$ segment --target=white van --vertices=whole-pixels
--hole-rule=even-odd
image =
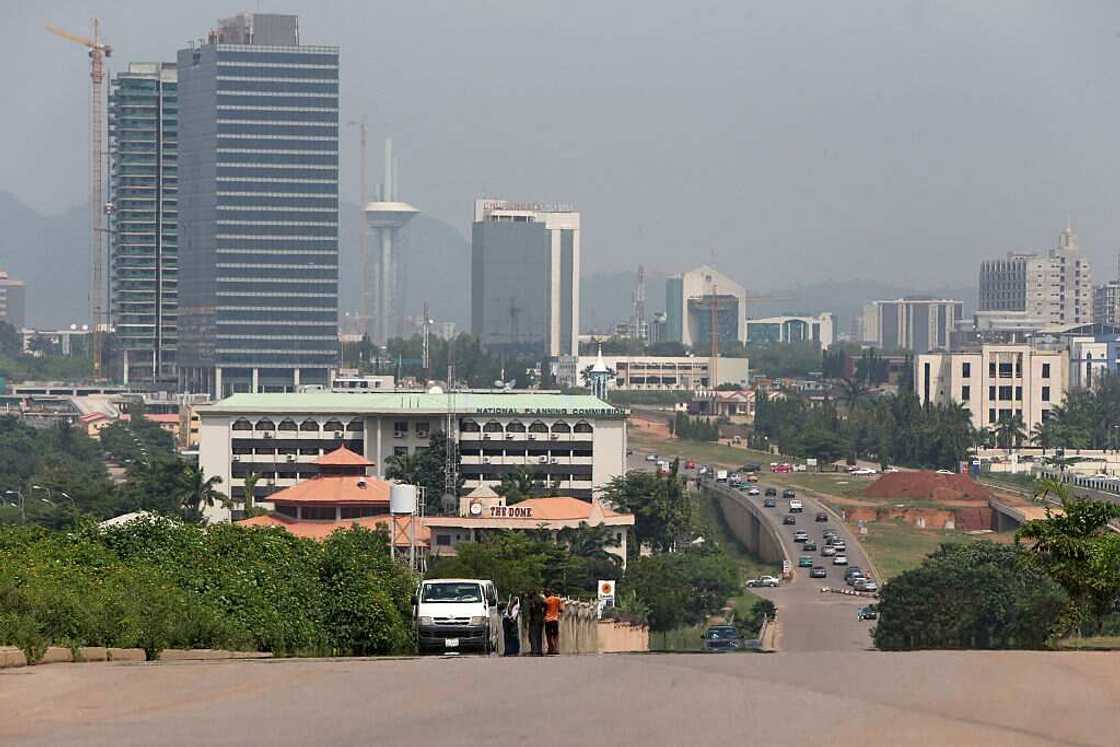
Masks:
[[[419,651],[437,653],[471,651],[485,653],[501,653],[503,639],[497,592],[493,581],[478,579],[432,579],[421,582],[412,600]]]
[[[716,471],[716,478],[715,478],[717,482],[728,482],[728,471],[723,469]]]

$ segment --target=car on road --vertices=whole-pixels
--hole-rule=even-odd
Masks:
[[[825,567],[821,566],[813,566],[810,571],[809,576],[812,578],[827,578],[827,571]]]
[[[831,557],[837,554],[836,549],[829,545],[825,545],[821,548],[820,553],[822,557]]]
[[[786,499],[794,498],[796,495],[795,491],[791,488],[787,488],[783,490],[782,497]]]
[[[772,498],[765,498],[763,504],[764,508],[772,508],[776,507],[776,499]]]
[[[817,551],[817,545],[814,541],[808,540],[803,545],[803,550],[808,551]]]
[[[837,554],[837,555],[833,557],[833,565],[848,565],[848,559],[846,555]]]
[[[864,577],[864,573],[860,567],[852,565],[845,571],[844,578],[848,585],[852,585],[856,579]]]
[[[796,525],[796,517],[791,514],[787,514],[783,519],[783,525]]]
[[[747,491],[748,495],[755,496],[759,496],[761,492],[758,487],[751,486]]]
[[[763,576],[750,579],[746,582],[746,587],[766,587],[775,588],[780,585],[780,579],[773,576]]]
[[[800,555],[798,561],[798,566],[803,567],[812,568],[813,564],[813,560],[811,556],[805,555]]]
[[[815,522],[828,522],[828,517],[827,512],[821,511],[816,513],[815,518]]]
[[[502,626],[499,610],[498,594],[493,581],[485,579],[435,579],[422,581],[412,596],[413,619],[420,653],[456,653],[468,650],[486,654],[499,651],[502,634]]]
[[[799,513],[803,511],[803,506],[802,502],[798,499],[794,498],[789,500],[789,511],[792,513]]]
[[[654,453],[646,454],[645,461],[650,462],[654,462],[658,461],[658,456]]]
[[[765,490],[765,496],[777,496],[777,492],[776,488],[772,487],[766,487]]]
[[[742,645],[742,641],[736,627],[732,625],[715,625],[707,628],[704,633],[704,650],[711,652],[733,652],[739,650]]]
[[[869,605],[861,608],[857,612],[857,620],[877,620],[877,609],[873,606]]]
[[[868,476],[878,474],[877,470],[869,468],[857,468],[849,471],[849,474],[855,476]]]
[[[856,581],[852,584],[854,589],[858,591],[871,592],[878,592],[878,584],[872,579],[859,577],[854,580]]]
[[[808,533],[804,530],[796,530],[793,536],[794,542],[804,542],[808,541]]]

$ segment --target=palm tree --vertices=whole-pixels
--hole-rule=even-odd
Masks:
[[[524,465],[520,465],[502,475],[500,486],[496,487],[496,492],[506,498],[506,502],[511,505],[531,497],[541,489],[541,484],[535,472]]]
[[[254,488],[262,476],[258,473],[251,473],[243,479],[244,487],[244,494],[243,507],[244,513],[247,518],[252,516],[255,509],[255,503]]]
[[[1025,427],[1021,414],[1016,414],[1013,416],[1000,419],[994,429],[999,447],[1007,449],[1009,454],[1015,448],[1021,445],[1026,436]]]
[[[392,480],[398,480],[408,484],[418,484],[421,462],[419,455],[415,454],[395,454],[386,459],[386,478]]]
[[[1031,431],[1030,438],[1030,442],[1040,447],[1044,457],[1047,450],[1053,442],[1054,432],[1054,426],[1047,420],[1043,420],[1035,424]]]
[[[222,478],[216,475],[206,478],[201,468],[196,466],[187,466],[183,475],[182,507],[190,514],[197,516],[201,514],[204,507],[212,507],[217,503],[228,506],[228,500],[224,494],[217,490],[216,486],[222,483]]]
[[[845,403],[849,412],[854,411],[862,401],[866,399],[869,394],[869,390],[865,382],[861,379],[843,378],[841,384]]]

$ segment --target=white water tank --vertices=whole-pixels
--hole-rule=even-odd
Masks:
[[[413,485],[393,483],[390,489],[390,514],[412,514],[416,511],[417,495],[417,487]]]

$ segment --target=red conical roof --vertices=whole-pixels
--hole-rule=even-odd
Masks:
[[[319,458],[316,463],[322,466],[339,466],[368,467],[373,466],[373,463],[368,461],[362,456],[343,446]]]

